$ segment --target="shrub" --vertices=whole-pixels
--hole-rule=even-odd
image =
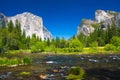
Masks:
[[[23,63],[26,64],[31,64],[31,59],[29,57],[25,57],[23,60]]]
[[[8,59],[7,65],[16,65],[14,64],[18,65],[19,63],[17,58],[13,58],[15,59]]]
[[[66,79],[69,80],[82,80],[83,79],[85,75],[85,71],[80,67],[73,67],[75,68],[71,68],[69,71],[69,74]]]
[[[115,51],[116,50],[116,46],[115,46],[112,44],[106,44],[104,49],[107,51]]]
[[[98,48],[98,42],[95,41],[93,42],[90,44],[89,43],[90,47],[91,52],[96,52]]]
[[[44,42],[36,42],[35,44],[31,46],[31,52],[34,53],[43,52],[45,48],[45,46]]]
[[[31,59],[27,57],[23,58],[15,58],[11,59],[4,57],[5,58],[0,58],[0,66],[9,66],[7,67],[14,65],[26,64],[24,65],[28,64],[31,64]]]
[[[82,42],[81,42],[77,39],[72,39],[71,41],[70,39],[69,46],[70,50],[68,51],[73,52],[81,52],[82,51],[84,46],[83,46]]]
[[[0,58],[0,66],[5,66],[8,61],[8,60],[5,56],[4,58]]]
[[[34,46],[31,47],[31,52],[34,53],[35,53],[39,52],[37,48]]]
[[[120,51],[120,46],[119,46],[115,49],[118,51]]]
[[[112,38],[110,41],[112,45],[113,44],[115,46],[120,46],[120,37],[115,36],[113,37]]]

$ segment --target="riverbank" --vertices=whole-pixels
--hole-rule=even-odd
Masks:
[[[65,80],[65,78],[68,74],[70,68],[77,66],[78,66],[82,67],[85,71],[86,77],[85,76],[84,80],[109,80],[107,79],[111,80],[116,79],[114,80],[119,80],[120,68],[119,66],[120,62],[120,54],[86,54],[73,54],[69,55],[53,54],[52,53],[46,54],[43,53],[33,54],[24,53],[20,55],[23,56],[29,56],[32,60],[32,61],[31,65],[22,66],[14,67],[15,68],[7,67],[0,67],[0,76],[5,76],[6,74],[7,78],[5,79],[12,80],[16,79],[19,80],[21,78],[23,80],[43,80],[39,77],[42,76],[46,76],[47,80],[53,79],[56,80]],[[10,72],[11,74],[8,76],[7,76]]]
[[[69,55],[74,54],[115,54],[113,53],[118,54],[120,53],[120,51],[113,51],[115,50],[111,51],[113,50],[107,51],[106,52],[105,47],[96,47],[90,48],[92,47],[86,47],[85,49],[84,47],[82,51],[77,51],[79,52],[75,51],[77,52],[71,52],[67,49],[69,48],[55,48],[54,51],[52,51],[48,49],[43,52],[39,52],[37,53],[44,54],[56,54],[67,55],[71,54]],[[20,54],[18,53],[23,54],[25,53],[26,54],[31,54],[31,50],[11,50],[7,53],[13,54],[11,55],[16,54]],[[34,53],[33,52],[33,54],[34,54]],[[35,52],[35,54],[36,54],[36,53]]]

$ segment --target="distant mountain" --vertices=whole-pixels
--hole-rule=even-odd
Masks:
[[[112,24],[114,21],[116,26],[120,26],[119,24],[120,22],[120,12],[111,11],[97,10],[95,12],[95,20],[85,19],[83,19],[81,23],[78,27],[77,34],[78,35],[81,33],[85,34],[83,35],[88,35],[94,31],[95,29],[95,25],[102,24],[102,26],[100,26],[104,29],[108,29],[107,28],[108,23],[109,25],[113,25]]]
[[[52,39],[52,35],[43,24],[43,22],[42,18],[33,14],[28,12],[23,12],[25,13],[14,15],[16,16],[7,17],[2,14],[0,14],[0,24],[2,24],[2,22],[5,18],[6,20],[6,22],[10,22],[11,19],[14,25],[17,19],[18,21],[21,25],[21,29],[23,32],[23,29],[26,33],[26,36],[28,36],[32,37],[32,34],[37,34],[35,35],[43,40],[45,40],[49,38],[50,39]]]

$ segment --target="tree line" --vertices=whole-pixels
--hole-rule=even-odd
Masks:
[[[87,36],[83,34],[82,33],[77,36],[77,37],[84,45],[84,47],[99,46],[103,46],[108,47],[109,44],[109,48],[111,45],[112,47],[115,46],[119,46],[113,43],[117,43],[120,44],[119,41],[120,43],[120,20],[117,26],[114,21],[112,21],[112,25],[108,24],[106,28],[102,23],[97,24],[93,25],[92,25],[95,29],[93,33],[89,33],[91,34],[88,36]]]
[[[24,30],[22,32],[21,28],[21,24],[18,21],[17,19],[14,25],[12,21],[11,21],[6,24],[3,20],[2,26],[0,28],[0,53],[6,53],[10,50],[21,50],[19,49],[26,50],[31,50],[31,52],[40,52],[49,51],[51,52],[56,51],[56,48],[78,48],[79,51],[79,47],[83,47],[81,45],[83,44],[77,39],[66,40],[63,36],[63,38],[56,37],[56,38],[51,40],[49,39],[42,41],[41,38],[37,37],[34,33],[32,36],[33,37],[27,36],[26,35],[26,34]]]
[[[34,33],[32,36],[33,37],[27,36],[24,30],[22,32],[21,28],[21,24],[20,24],[17,19],[14,25],[12,21],[11,21],[6,24],[3,20],[2,26],[0,28],[0,53],[6,53],[10,50],[32,50],[30,51],[34,53],[37,52],[57,52],[59,50],[65,52],[80,52],[82,51],[84,47],[91,47],[106,46],[106,50],[111,50],[117,46],[118,50],[120,47],[119,48],[120,40],[120,24],[119,22],[119,26],[116,26],[114,22],[110,26],[109,23],[106,30],[105,30],[100,26],[104,26],[100,23],[92,26],[95,27],[95,31],[88,36],[87,36],[81,33],[80,35],[71,37],[71,38],[67,40],[63,37],[64,38],[59,38],[57,35],[57,37],[52,39],[52,40],[49,39],[42,41],[41,38],[37,37]]]

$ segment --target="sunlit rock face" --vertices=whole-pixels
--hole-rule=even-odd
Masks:
[[[114,17],[114,15],[112,15],[102,10],[96,10],[95,14],[95,18],[98,23],[103,22],[110,19]]]
[[[85,20],[84,19],[79,27],[78,25],[78,29],[77,34],[84,33],[82,34],[89,35],[92,31],[93,33],[94,29],[91,24],[96,24],[96,22],[91,20],[86,20],[88,19]]]
[[[118,13],[116,13],[114,18],[116,26],[118,26],[119,28],[120,24],[120,12]]]
[[[26,32],[26,36],[28,36],[32,37],[33,34],[37,34],[35,35],[43,40],[45,40],[49,38],[50,39],[52,39],[52,35],[51,34],[47,29],[48,28],[44,27],[42,18],[33,14],[28,12],[24,12],[24,13],[16,15],[17,16],[8,17],[8,19],[7,17],[8,23],[11,19],[12,21],[15,25],[15,23],[17,19],[19,23],[20,21],[21,27],[22,32],[24,30]]]
[[[79,25],[77,31],[77,35],[78,35],[82,33],[85,35],[89,35],[90,33],[94,32],[95,28],[94,29],[93,25],[101,24],[103,25],[99,27],[105,28],[103,29],[106,30],[109,23],[109,25],[112,25],[113,22],[115,22],[115,26],[120,26],[120,13],[119,12],[111,11],[97,10],[95,12],[95,20],[91,20],[87,19],[82,20],[81,24]]]

